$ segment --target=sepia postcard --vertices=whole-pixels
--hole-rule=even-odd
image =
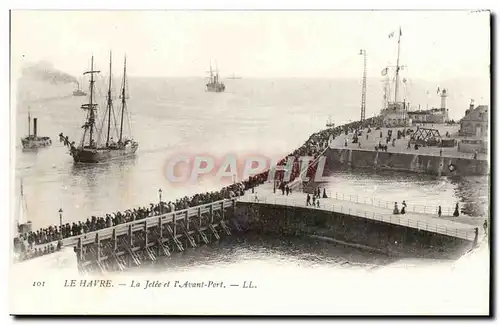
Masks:
[[[12,10],[10,14],[10,188],[9,313],[13,315],[444,315],[490,315],[490,98],[490,11],[480,10],[429,11],[239,10]]]

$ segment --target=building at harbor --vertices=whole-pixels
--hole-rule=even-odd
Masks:
[[[459,135],[464,136],[470,137],[483,138],[487,137],[488,133],[488,105],[479,105],[474,108],[474,103],[472,100],[469,107],[470,108],[465,111],[465,115],[460,122],[460,126]]]
[[[412,111],[408,112],[408,116],[411,121],[410,123],[413,124],[429,123],[436,124],[443,124],[449,122],[448,110],[446,106],[446,99],[448,95],[446,89],[441,90],[441,108],[434,108],[426,110],[422,110]]]

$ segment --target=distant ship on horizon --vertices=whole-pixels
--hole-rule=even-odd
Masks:
[[[96,125],[96,116],[97,106],[95,99],[94,83],[95,83],[94,75],[101,72],[97,70],[94,70],[93,55],[91,59],[91,69],[83,74],[90,74],[90,88],[89,103],[81,105],[81,108],[87,111],[87,116],[84,126],[83,124],[84,132],[80,144],[77,148],[74,142],[70,142],[69,138],[61,133],[59,134],[60,140],[70,149],[70,153],[73,158],[75,163],[97,163],[116,158],[134,155],[137,149],[139,144],[131,138],[127,138],[123,136],[123,129],[124,117],[126,113],[126,101],[127,97],[126,92],[127,85],[126,78],[126,57],[124,63],[123,79],[120,99],[121,97],[121,112],[120,125],[119,129],[115,126],[115,131],[119,141],[114,141],[111,132],[111,118],[115,116],[113,106],[111,92],[112,83],[111,72],[111,53],[110,55],[110,66],[109,85],[107,97],[107,106],[99,129]],[[106,137],[105,143],[101,143],[101,135]],[[107,118],[107,124],[104,123]],[[106,132],[104,126],[106,126]]]
[[[212,65],[210,65],[209,76],[209,80],[207,84],[206,85],[206,91],[211,92],[223,92],[225,91],[225,87],[224,83],[220,82],[220,78],[217,68],[215,71],[212,69]]]
[[[242,79],[242,77],[240,76],[238,76],[233,73],[230,77],[227,78],[230,79],[234,79],[232,80]]]
[[[86,92],[80,89],[80,85],[79,82],[75,82],[77,83],[77,89],[73,91],[73,96],[86,96],[87,94]]]

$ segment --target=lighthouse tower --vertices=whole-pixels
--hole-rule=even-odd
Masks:
[[[448,110],[446,107],[446,100],[448,96],[447,94],[447,90],[446,89],[442,89],[441,94],[441,108],[440,106],[443,116],[443,123],[446,123],[449,119],[448,114]]]

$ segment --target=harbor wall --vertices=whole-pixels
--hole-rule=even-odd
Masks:
[[[457,258],[473,246],[471,242],[457,238],[407,227],[335,212],[323,211],[312,208],[270,205],[261,203],[238,202],[236,213],[234,217],[239,225],[248,230],[260,233],[269,233],[277,235],[286,235],[303,236],[317,238],[333,239],[342,245],[361,248],[391,256],[406,257],[439,258]]]
[[[324,154],[327,158],[326,165],[329,170],[333,170],[337,167],[368,168],[379,170],[386,170],[401,171],[430,174],[441,176],[462,176],[485,175],[489,175],[489,166],[487,160],[478,160],[463,158],[454,158],[420,154],[416,152],[409,153],[391,152],[336,148],[332,149],[328,148]]]

